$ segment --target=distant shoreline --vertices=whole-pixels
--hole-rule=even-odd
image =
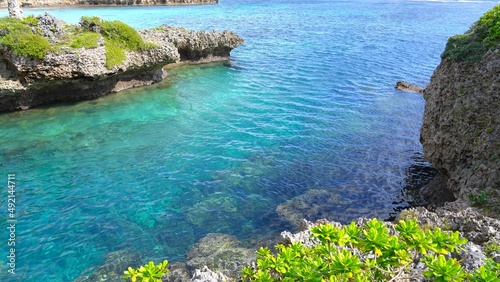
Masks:
[[[133,0],[142,2],[137,4],[134,3],[130,4],[126,3],[120,4],[121,3],[107,4],[93,4],[98,1],[85,1],[89,4],[73,4],[69,2],[55,0],[53,4],[36,4],[28,3],[28,5],[25,3],[21,3],[21,8],[24,10],[28,10],[34,8],[75,8],[98,7],[131,7],[138,6],[136,7],[155,6],[189,6],[214,5],[218,4],[218,0],[206,0],[206,2],[203,0],[199,0],[195,3],[182,3],[178,2],[170,3],[156,3],[147,1]],[[0,4],[0,9],[7,9],[7,2],[2,1]],[[51,2],[50,0],[46,2]]]

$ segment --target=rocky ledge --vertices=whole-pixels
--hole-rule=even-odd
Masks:
[[[93,17],[91,21],[82,19],[79,25],[70,26],[45,13],[35,19],[30,27],[40,34],[40,38],[58,47],[51,49],[40,58],[16,54],[15,49],[4,45],[0,52],[0,111],[10,111],[29,108],[48,103],[94,99],[107,94],[130,88],[153,84],[162,80],[167,76],[163,67],[168,64],[187,62],[193,63],[227,60],[232,49],[244,42],[240,37],[230,31],[194,31],[166,25],[156,28],[137,31],[147,47],[131,50],[124,49],[122,59],[110,63],[110,50],[115,50],[117,43],[106,37],[99,24],[100,19]],[[67,41],[73,30],[80,30],[84,33],[94,35],[96,46],[75,48],[75,44]]]

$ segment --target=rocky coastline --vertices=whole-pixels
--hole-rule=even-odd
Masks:
[[[136,6],[159,5],[203,5],[218,4],[218,0],[22,0],[20,4],[22,8],[49,7],[79,6]],[[0,8],[7,8],[7,0],[0,0]]]
[[[397,219],[415,219],[423,226],[458,232],[469,241],[462,252],[454,254],[466,269],[476,268],[487,255],[500,263],[500,249],[486,250],[489,244],[498,246],[500,241],[499,201],[500,174],[498,169],[500,165],[500,48],[493,48],[484,53],[477,62],[459,61],[443,58],[425,89],[409,89],[424,93],[426,103],[421,136],[425,157],[440,172],[420,193],[432,205],[404,210]],[[201,62],[227,59],[232,49],[244,41],[232,32],[200,31],[191,31],[181,28],[163,26],[159,28],[140,31],[141,39],[154,44],[155,48],[139,51],[127,51],[125,61],[111,68],[106,67],[105,43],[102,39],[96,48],[62,49],[57,53],[49,53],[42,60],[15,55],[5,49],[0,51],[0,111],[22,109],[53,102],[90,99],[129,88],[152,84],[165,78],[165,65],[183,62]],[[256,247],[245,247],[233,236],[222,234],[209,234],[192,247],[186,255],[185,262],[172,265],[170,273],[163,277],[163,281],[221,281],[236,280],[242,268],[254,262]],[[315,224],[330,222],[339,225],[332,216],[312,223],[306,220],[317,220],[321,213],[321,206],[312,206],[305,201],[312,197],[320,197],[328,205],[342,204],[341,199],[324,190],[312,190],[279,206],[276,213],[297,228],[297,233],[283,232],[281,238],[276,238],[276,242],[312,244],[308,229]],[[125,250],[107,255],[105,264],[89,275],[84,274],[76,281],[121,281],[121,272],[129,266],[138,267],[141,262],[140,255]],[[56,20],[45,14],[40,20],[47,23],[47,30],[63,29]],[[416,261],[412,267],[412,273],[419,275],[423,269]],[[445,201],[429,200],[438,193],[443,193]],[[289,210],[295,210],[303,205],[303,214],[290,214]],[[47,37],[57,38],[57,34],[48,33]],[[358,219],[356,223],[361,224],[366,219]],[[404,90],[412,88],[404,84]],[[427,281],[423,278],[412,281]]]
[[[167,76],[164,65],[180,63],[201,63],[228,60],[232,49],[243,43],[242,39],[234,33],[227,31],[195,31],[165,25],[157,28],[138,31],[140,37],[152,47],[142,50],[125,50],[125,60],[109,68],[106,57],[107,47],[106,39],[100,38],[94,48],[82,48],[62,47],[56,51],[47,53],[43,58],[36,58],[18,55],[8,48],[0,49],[0,112],[5,111],[24,110],[36,106],[52,103],[94,99],[110,93],[116,92],[135,87],[149,85],[163,80]],[[44,37],[56,43],[66,36],[67,25],[48,14],[37,16],[38,28],[42,30]]]

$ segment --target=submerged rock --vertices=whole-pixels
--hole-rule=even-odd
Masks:
[[[99,267],[91,274],[84,274],[90,271],[85,271],[79,278],[74,281],[76,282],[88,282],[101,281],[114,282],[123,281],[122,277],[124,271],[129,267],[137,268],[141,265],[141,255],[130,250],[124,249],[126,250],[122,250],[109,253],[105,256],[105,260],[104,264]]]
[[[242,39],[234,33],[227,31],[194,31],[165,25],[157,28],[139,31],[139,35],[148,47],[134,51],[124,50],[124,59],[112,65],[106,55],[110,43],[101,36],[97,41],[96,46],[75,48],[70,47],[68,42],[66,46],[58,47],[58,51],[50,51],[41,58],[17,55],[7,47],[0,51],[0,111],[9,111],[28,108],[35,106],[49,103],[93,99],[113,92],[117,92],[130,88],[153,84],[162,80],[166,77],[166,71],[162,68],[168,64],[183,62],[206,62],[227,60],[232,49],[243,43]],[[64,23],[47,14],[39,17],[38,24],[41,31],[39,35],[54,43],[65,39],[66,30],[87,28],[85,21],[81,22],[82,26],[67,27],[63,30]]]
[[[233,236],[225,234],[211,233],[193,245],[185,257],[188,270],[203,269],[207,267],[211,269],[215,269],[226,276],[231,278],[235,278],[239,277],[242,268],[249,265],[250,263],[256,259],[256,250],[252,249],[244,248],[238,240]],[[201,278],[202,273],[198,273]]]

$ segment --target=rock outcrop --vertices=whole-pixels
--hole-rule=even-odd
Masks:
[[[414,92],[423,93],[423,92],[425,88],[420,86],[403,81],[398,81],[395,86],[396,89],[407,92]]]
[[[493,216],[500,217],[500,24],[500,6],[496,6],[481,17],[466,33],[451,37],[448,41],[440,64],[434,72],[423,94],[426,101],[421,136],[424,152],[424,157],[440,172],[447,182],[447,188],[460,200],[482,207],[484,211]]]
[[[475,195],[484,190],[490,199],[499,198],[500,184],[500,49],[492,49],[485,53],[481,60],[476,62],[459,62],[444,58],[435,71],[424,93],[426,101],[423,123],[421,130],[421,140],[424,150],[424,156],[447,180],[447,185],[457,198],[467,199],[471,195]]]
[[[104,38],[99,38],[96,48],[81,48],[61,47],[57,52],[50,52],[41,59],[15,55],[9,48],[0,49],[0,111],[10,111],[18,109],[26,109],[34,106],[56,102],[92,99],[111,93],[134,87],[149,85],[160,81],[166,77],[163,67],[168,64],[182,62],[206,62],[224,60],[229,58],[231,50],[241,44],[243,40],[234,33],[227,31],[195,31],[165,25],[157,28],[138,31],[145,42],[153,43],[154,47],[143,50],[131,51],[125,51],[126,60],[110,68],[106,63],[106,48]],[[39,26],[43,33],[43,37],[47,38],[50,42],[57,42],[58,38],[64,37],[64,30],[59,28],[63,23],[47,14],[39,17]],[[44,24],[50,27],[45,28]]]
[[[22,7],[44,7],[67,6],[93,6],[97,5],[104,6],[109,6],[113,5],[120,6],[143,5],[190,5],[213,4],[218,4],[218,0],[21,0],[20,2]],[[7,7],[7,0],[2,0],[0,3],[0,8],[4,8]]]

